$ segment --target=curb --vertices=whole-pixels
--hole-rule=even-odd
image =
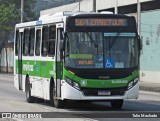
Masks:
[[[160,94],[160,87],[158,88],[150,87],[140,86],[140,90],[147,91],[155,92],[159,92]]]
[[[140,89],[140,90],[154,92],[159,92],[160,94],[160,83],[150,83],[146,82],[148,83],[144,82],[141,82],[139,87]]]

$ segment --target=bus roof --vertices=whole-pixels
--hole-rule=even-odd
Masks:
[[[101,15],[116,16],[123,17],[127,17],[127,15],[112,14],[111,12],[98,12],[100,13],[94,12],[86,12],[80,11],[76,12],[66,11],[65,12],[61,12],[55,13],[56,14],[51,13],[47,15],[42,16],[38,19],[40,20],[28,22],[16,24],[16,28],[22,28],[26,27],[37,26],[54,23],[63,22],[66,17],[71,16],[89,16],[87,15],[91,16],[93,15],[97,16]]]
[[[44,19],[40,20],[34,21],[22,23],[16,24],[16,28],[22,28],[26,27],[39,26],[43,25],[48,24],[56,23],[63,22],[63,18],[53,18],[51,19],[46,19],[42,20]]]

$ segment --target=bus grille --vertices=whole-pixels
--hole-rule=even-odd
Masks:
[[[89,89],[84,88],[86,89],[83,88],[81,89],[84,95],[87,96],[123,96],[125,94],[126,88],[114,89],[91,89],[87,88]],[[98,92],[103,90],[104,91],[109,91],[110,93],[110,95],[99,95]]]

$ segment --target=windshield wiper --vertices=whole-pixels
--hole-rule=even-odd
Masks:
[[[109,48],[112,48],[114,44],[119,37],[120,36],[120,32],[119,32],[115,35],[117,36],[114,36],[113,40],[112,38],[111,45],[109,41]]]
[[[92,35],[88,32],[86,32],[87,36],[89,37],[91,41],[94,45],[94,47],[97,47],[98,46],[96,42],[95,41],[94,39],[93,41]]]
[[[90,38],[91,42],[92,44],[93,42],[94,47],[97,48],[97,56],[98,54],[98,45],[96,41],[94,39],[93,41],[92,35],[88,32],[86,32],[87,36]]]
[[[109,58],[111,58],[111,49],[120,35],[120,32],[117,33],[116,36],[114,36],[114,38],[112,39],[112,41],[111,41],[111,36],[109,36]],[[119,54],[118,57],[120,61]],[[117,48],[116,48],[117,51]],[[111,41],[111,42],[110,42]]]

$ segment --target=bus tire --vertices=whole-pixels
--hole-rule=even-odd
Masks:
[[[65,101],[64,100],[56,99],[55,96],[56,94],[56,90],[54,85],[52,82],[50,93],[50,100],[52,105],[57,108],[63,108],[65,105]]]
[[[26,80],[25,87],[26,99],[28,103],[33,103],[34,101],[34,97],[31,96],[31,92],[30,85],[29,77],[27,75]]]
[[[39,98],[35,98],[35,102],[38,103],[44,103],[44,99]]]
[[[123,99],[121,100],[115,100],[111,101],[111,104],[112,108],[117,109],[121,109],[123,105]]]

